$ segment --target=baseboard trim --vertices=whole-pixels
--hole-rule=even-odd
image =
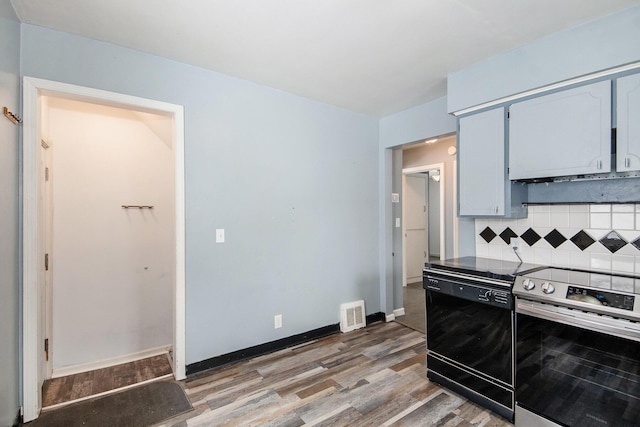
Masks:
[[[219,367],[251,358],[271,353],[287,348],[302,344],[340,332],[340,324],[329,325],[299,334],[229,353],[186,365],[186,375],[191,376],[201,372]],[[380,312],[366,316],[366,325],[379,321],[384,321],[385,317],[384,313]]]
[[[156,356],[170,352],[171,345],[166,345],[141,351],[134,353],[82,364],[65,367],[57,368],[52,371],[52,378],[56,378],[104,368],[147,358]]]
[[[377,312],[366,316],[366,321],[367,325],[368,325],[375,322],[381,321],[385,321],[385,313],[381,312]]]
[[[405,311],[404,307],[400,307],[402,308],[395,309],[393,312],[393,313],[396,318],[401,316],[405,315]]]
[[[339,323],[337,323],[292,336],[269,342],[229,353],[186,365],[186,373],[187,377],[204,371],[258,356],[270,353],[297,345],[340,332]]]
[[[11,426],[14,427],[22,426],[23,425],[22,420],[23,422],[22,411],[22,407],[20,407],[16,416]]]

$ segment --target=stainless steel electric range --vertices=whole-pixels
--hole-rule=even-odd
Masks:
[[[471,257],[427,263],[423,273],[423,284],[426,294],[427,377],[512,421],[514,416],[514,303],[511,290],[516,275],[543,267],[530,264]]]
[[[516,406],[515,421],[517,426],[636,426],[640,425],[640,277],[630,274],[555,268],[547,268],[518,275],[514,287],[516,319]]]

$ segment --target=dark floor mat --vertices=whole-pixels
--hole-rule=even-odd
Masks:
[[[160,381],[137,387],[118,393],[74,404],[44,413],[36,420],[25,425],[37,427],[62,426],[68,427],[79,426],[91,427],[132,426],[140,427],[152,425],[192,409],[191,405],[180,385],[174,382]]]

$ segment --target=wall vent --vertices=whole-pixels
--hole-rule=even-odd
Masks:
[[[364,304],[364,300],[360,300],[358,301],[341,304],[340,309],[341,315],[340,328],[343,333],[362,328],[366,326],[366,320]]]

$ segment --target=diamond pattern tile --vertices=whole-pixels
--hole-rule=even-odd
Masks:
[[[555,229],[554,229],[545,236],[544,238],[549,244],[555,248],[559,246],[567,240],[568,239]]]
[[[541,236],[537,233],[531,228],[528,228],[520,237],[530,246],[532,246],[541,239]]]
[[[640,252],[640,236],[631,232],[631,236],[627,234],[621,234],[615,230],[611,230],[603,237],[599,239],[595,238],[585,229],[580,230],[574,234],[570,238],[562,234],[558,229],[554,229],[542,237],[539,230],[537,231],[531,226],[519,236],[514,230],[509,227],[504,228],[499,234],[491,226],[487,226],[478,234],[488,243],[493,242],[498,235],[506,244],[510,244],[512,238],[520,237],[530,248],[543,239],[547,242],[555,249],[558,248],[569,239],[579,250],[584,251],[598,241],[610,252],[615,253],[628,244],[636,250]],[[640,203],[636,207],[640,213]],[[493,225],[498,228],[499,223]]]
[[[628,242],[623,238],[615,231],[612,231],[599,240],[601,244],[607,248],[610,252],[614,253],[626,245]]]
[[[579,249],[583,251],[596,242],[590,235],[583,230],[581,230],[572,237],[570,239]]]
[[[511,238],[514,238],[519,236],[510,228],[508,226],[500,235],[501,239],[507,244],[511,244]]]
[[[497,235],[491,228],[487,226],[481,233],[480,231],[480,236],[488,243],[490,243]]]

